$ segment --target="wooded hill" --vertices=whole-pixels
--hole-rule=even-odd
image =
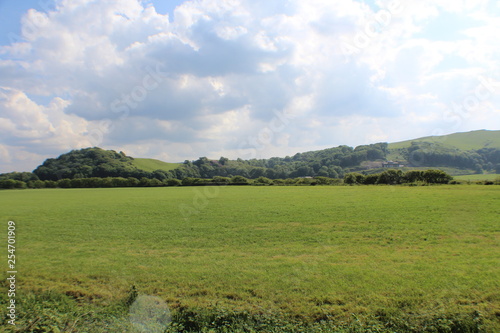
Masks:
[[[387,169],[387,160],[396,160],[398,167],[404,164],[403,170],[434,168],[453,168],[452,170],[464,173],[500,172],[500,131],[482,131],[459,133],[446,136],[424,138],[392,144],[380,143],[355,147],[343,146],[310,152],[298,153],[292,156],[245,160],[230,160],[224,157],[214,160],[202,157],[196,160],[177,164],[148,159],[135,159],[123,153],[99,148],[89,148],[71,151],[56,158],[49,158],[31,173],[10,173],[0,175],[0,179],[11,179],[23,181],[38,180],[50,180],[54,181],[62,179],[119,177],[140,179],[145,178],[163,181],[167,179],[204,178],[241,176],[252,179],[263,177],[271,179],[282,179],[304,177],[318,177],[343,178],[345,174],[352,172],[367,174],[377,173]]]

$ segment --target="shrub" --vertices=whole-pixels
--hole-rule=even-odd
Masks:
[[[248,179],[242,176],[233,176],[231,179],[231,183],[234,184],[248,184]]]
[[[178,186],[182,185],[182,182],[180,180],[173,178],[172,179],[168,179],[164,180],[164,183],[168,186]]]
[[[379,178],[379,174],[373,174],[369,175],[366,175],[364,180],[364,184],[367,185],[373,185],[377,184],[378,178]]]
[[[269,185],[273,183],[274,182],[270,179],[265,177],[260,176],[262,177],[257,178],[254,182],[258,184],[265,184]]]
[[[401,184],[403,181],[403,172],[400,170],[390,169],[381,173],[377,181],[378,184],[386,184],[390,185]]]
[[[229,184],[231,181],[231,179],[227,177],[218,176],[214,176],[212,180],[214,183],[221,184]]]
[[[69,179],[60,179],[62,180],[57,181],[57,186],[61,188],[71,188],[72,184],[71,185],[71,180]]]
[[[365,176],[359,173],[353,172],[351,173],[349,173],[344,176],[344,183],[347,184],[352,185],[359,184],[363,184],[365,179]]]
[[[410,183],[414,183],[425,180],[424,179],[424,176],[423,178],[424,171],[416,170],[411,170],[407,172],[406,172],[403,177],[404,182]]]
[[[430,169],[432,170],[426,170],[423,174],[423,180],[428,183],[439,184],[446,184],[454,178],[441,170],[436,170]]]

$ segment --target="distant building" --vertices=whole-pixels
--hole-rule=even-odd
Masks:
[[[385,161],[387,162],[383,162],[382,165],[383,168],[398,168],[405,167],[405,165],[399,162],[389,161]]]

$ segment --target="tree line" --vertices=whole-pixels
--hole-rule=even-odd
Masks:
[[[356,184],[361,185],[370,185],[385,184],[389,185],[406,184],[416,184],[420,183],[435,184],[447,184],[454,178],[442,170],[436,170],[432,169],[423,171],[424,170],[412,170],[405,172],[401,170],[390,169],[380,173],[367,175],[353,172],[346,174],[343,180],[345,184],[354,185]]]
[[[443,144],[432,142],[412,142],[410,147],[406,148],[400,149],[400,153],[408,161],[410,165],[416,166],[437,167],[435,166],[448,167],[452,167],[464,169],[471,169],[478,173],[483,173],[483,171],[494,171],[500,174],[500,149],[496,148],[484,148],[477,150],[462,150],[448,147]]]
[[[204,178],[241,176],[248,179],[256,179],[263,177],[274,180],[310,177],[344,178],[346,174],[362,171],[361,163],[369,161],[385,161],[390,152],[386,143],[357,146],[359,147],[340,146],[323,150],[300,153],[291,156],[244,160],[240,159],[230,160],[224,157],[214,160],[203,157],[193,161],[186,160],[173,170],[156,170],[151,172],[137,168],[134,164],[134,158],[122,153],[95,147],[71,151],[56,158],[49,158],[32,172],[0,174],[0,179],[11,179],[25,182],[38,180],[47,181],[58,181],[62,179],[113,178],[157,179],[162,182],[172,179],[182,180],[186,178]],[[481,174],[484,170],[500,172],[500,148],[485,148],[475,151],[464,151],[447,147],[438,143],[420,142],[413,142],[409,148],[396,149],[397,153],[405,158],[408,166],[425,167],[438,167],[442,166],[472,169]],[[367,177],[370,181],[374,177]]]
[[[197,160],[191,161],[185,161],[173,170],[156,170],[152,172],[139,169],[133,163],[133,158],[122,153],[95,147],[71,151],[56,158],[49,158],[32,173],[39,179],[57,181],[64,178],[71,179],[100,177],[99,178],[113,177],[157,179],[161,181],[168,179],[177,179],[181,180],[187,177],[210,179],[217,176],[226,177],[240,176],[250,179],[265,177],[271,179],[281,179],[319,176],[333,178],[342,178],[350,167],[354,167],[365,161],[377,159],[384,159],[387,153],[387,142],[355,147],[341,146],[323,150],[296,154],[292,157],[288,156],[283,158],[275,157],[267,159],[233,160],[223,157],[217,160],[211,160],[206,157],[201,157]]]
[[[216,176],[209,179],[190,177],[186,177],[181,180],[173,178],[166,179],[162,181],[156,178],[149,179],[144,177],[140,179],[132,177],[108,177],[102,178],[98,177],[84,178],[64,178],[56,181],[50,180],[31,179],[27,181],[11,179],[0,179],[0,189],[18,189],[31,188],[35,189],[46,188],[100,188],[123,187],[150,187],[173,186],[208,186],[241,185],[279,185],[285,186],[298,185],[390,185],[405,184],[409,183],[414,184],[448,184],[453,178],[442,170],[426,170],[424,171],[414,170],[403,173],[401,170],[390,169],[378,174],[363,175],[355,172],[346,174],[343,179],[320,176],[314,177],[302,177],[282,179],[272,179],[262,176],[255,179],[249,179],[242,176],[225,177],[221,176]],[[24,175],[18,175],[20,178]]]

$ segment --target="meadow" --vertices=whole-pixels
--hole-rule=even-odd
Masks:
[[[18,190],[0,191],[1,221],[16,221],[17,231],[18,280],[21,306],[18,331],[112,332],[127,325],[127,303],[135,293],[158,296],[168,303],[173,319],[168,331],[229,332],[484,332],[500,331],[500,247],[500,186],[447,185],[443,186],[257,186]],[[55,329],[41,324],[53,320]],[[6,230],[1,239],[6,245]],[[4,303],[6,299],[3,291],[0,300]]]
[[[500,174],[472,174],[470,175],[466,175],[454,176],[455,181],[456,180],[465,181],[495,181],[496,179],[500,179]]]
[[[176,163],[172,163],[164,162],[159,160],[146,158],[135,158],[132,160],[132,164],[139,169],[151,172],[158,170],[168,171],[173,170],[179,167],[182,164]]]

